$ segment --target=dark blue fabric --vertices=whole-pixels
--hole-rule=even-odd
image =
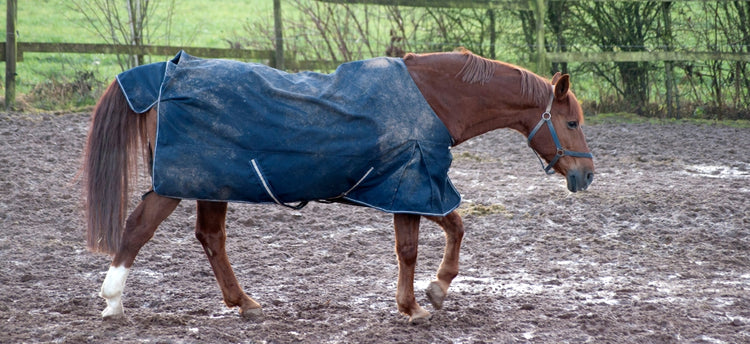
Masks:
[[[117,76],[117,80],[127,99],[131,109],[137,113],[144,113],[154,106],[158,100],[160,87],[165,74],[167,62],[159,62],[140,66],[122,73]]]
[[[147,104],[158,104],[159,121],[153,166],[153,185],[156,193],[169,197],[224,201],[291,203],[301,201],[337,198],[389,212],[444,216],[459,205],[460,197],[447,176],[452,159],[450,134],[427,103],[414,83],[401,59],[379,58],[342,64],[333,74],[305,72],[291,74],[259,64],[214,59],[210,60],[195,58],[182,52],[169,62],[139,67],[118,75],[118,80],[133,109],[138,113]]]

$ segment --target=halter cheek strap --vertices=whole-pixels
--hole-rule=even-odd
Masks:
[[[550,131],[551,136],[556,146],[556,154],[549,164],[545,167],[542,159],[540,155],[533,147],[532,150],[536,155],[540,162],[545,173],[550,175],[555,173],[553,168],[562,156],[566,156],[588,158],[594,159],[592,153],[588,152],[578,152],[566,150],[561,145],[553,124],[551,120],[551,109],[554,98],[554,86],[553,84],[548,105],[547,105],[545,112],[541,115],[541,119],[529,135],[527,139],[527,143],[531,148],[531,141],[532,139],[543,125],[546,124]]]

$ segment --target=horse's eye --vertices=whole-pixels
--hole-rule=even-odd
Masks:
[[[577,129],[578,127],[578,122],[576,121],[571,121],[567,122],[568,129]]]

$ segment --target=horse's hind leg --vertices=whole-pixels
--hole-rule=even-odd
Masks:
[[[454,211],[443,217],[427,217],[428,219],[437,223],[443,228],[446,240],[446,244],[443,259],[437,273],[437,279],[431,282],[427,289],[427,295],[430,301],[436,309],[442,308],[443,302],[447,295],[448,289],[453,279],[457,276],[459,269],[459,254],[461,242],[464,234],[464,227],[460,215]]]
[[[394,214],[394,223],[396,240],[396,252],[399,265],[396,298],[399,311],[409,316],[409,322],[420,322],[430,318],[430,313],[422,308],[416,301],[413,288],[418,249],[418,240],[420,216],[409,214]]]
[[[201,243],[208,258],[222,292],[225,304],[230,307],[239,306],[241,315],[252,318],[262,317],[261,305],[245,294],[239,285],[228,258],[225,247],[226,234],[225,229],[225,219],[227,208],[227,202],[216,202],[198,201],[196,228],[196,237]]]
[[[174,211],[180,200],[160,196],[151,192],[135,209],[128,218],[123,232],[120,246],[116,253],[103,283],[100,294],[107,302],[107,308],[101,313],[104,318],[121,317],[124,313],[121,298],[129,271],[132,266],[136,256],[143,245],[151,239],[158,225]]]

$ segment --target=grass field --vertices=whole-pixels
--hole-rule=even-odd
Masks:
[[[178,0],[174,11],[173,26],[170,42],[164,41],[158,43],[186,44],[209,47],[226,47],[226,43],[223,39],[232,33],[240,31],[245,23],[263,17],[272,18],[272,0],[217,1]],[[91,30],[85,17],[75,9],[70,0],[35,0],[33,1],[19,1],[18,8],[17,27],[19,34],[19,40],[35,42],[71,42],[94,43],[103,41]],[[5,32],[5,15],[0,18],[1,29]],[[5,9],[5,1],[1,1],[0,6]],[[156,16],[164,16],[157,12]]]
[[[173,15],[171,33],[167,37],[161,29],[150,44],[226,48],[230,46],[225,39],[239,35],[246,35],[243,28],[248,22],[259,21],[270,21],[273,17],[273,2],[269,0],[218,1],[178,0]],[[121,69],[114,55],[96,54],[24,53],[23,60],[17,64],[17,94],[22,95],[38,92],[40,87],[74,82],[83,77],[92,78],[99,84],[109,83]],[[17,41],[31,42],[106,43],[91,28],[86,18],[74,8],[70,0],[35,0],[18,2],[17,27]],[[91,100],[81,99],[71,99],[70,107],[90,105]],[[0,27],[5,38],[6,16],[2,15],[0,19]],[[151,57],[153,61],[164,61],[166,57]],[[1,1],[0,6],[4,11],[7,2]],[[156,19],[163,18],[163,14],[157,12]],[[5,63],[0,61],[0,68],[5,69]],[[4,88],[4,80],[0,86]],[[45,107],[43,103],[37,106]]]
[[[24,109],[65,110],[92,105],[100,91],[122,70],[115,55],[94,54],[26,53],[17,67],[17,101]],[[151,36],[150,44],[224,48],[229,47],[228,39],[256,42],[266,42],[260,33],[248,33],[246,27],[251,26],[262,29],[273,25],[273,0],[212,1],[192,0],[174,0],[177,5],[173,12],[172,26],[168,36],[161,30]],[[19,1],[17,21],[18,40],[24,42],[106,43],[92,29],[91,23],[74,7],[71,0],[36,0],[32,1]],[[590,79],[590,75],[578,74],[576,78],[579,99],[598,98],[601,91],[599,87],[584,87],[590,83],[581,81]],[[370,17],[368,22],[375,27],[378,44],[385,44],[390,37],[387,31],[393,24],[382,18]],[[311,51],[323,51],[327,48],[319,42],[313,42],[297,37],[296,41],[315,59]],[[498,50],[509,56],[497,56],[502,60],[519,64],[518,47],[507,46]],[[283,0],[282,9],[285,20],[299,16],[301,12],[288,0]],[[99,89],[82,96],[71,94],[70,86],[78,84],[91,85]],[[519,28],[510,25],[511,29],[504,29],[502,36],[513,42],[512,37],[520,37]],[[150,56],[148,62],[164,61],[170,56]],[[168,11],[154,11],[152,19],[159,20]],[[0,29],[5,30],[5,15],[0,20]],[[159,0],[163,10],[169,0]],[[306,31],[315,31],[314,24],[310,23]],[[287,42],[294,39],[285,31]],[[385,51],[379,45],[377,52]],[[5,7],[5,0],[0,6]]]

